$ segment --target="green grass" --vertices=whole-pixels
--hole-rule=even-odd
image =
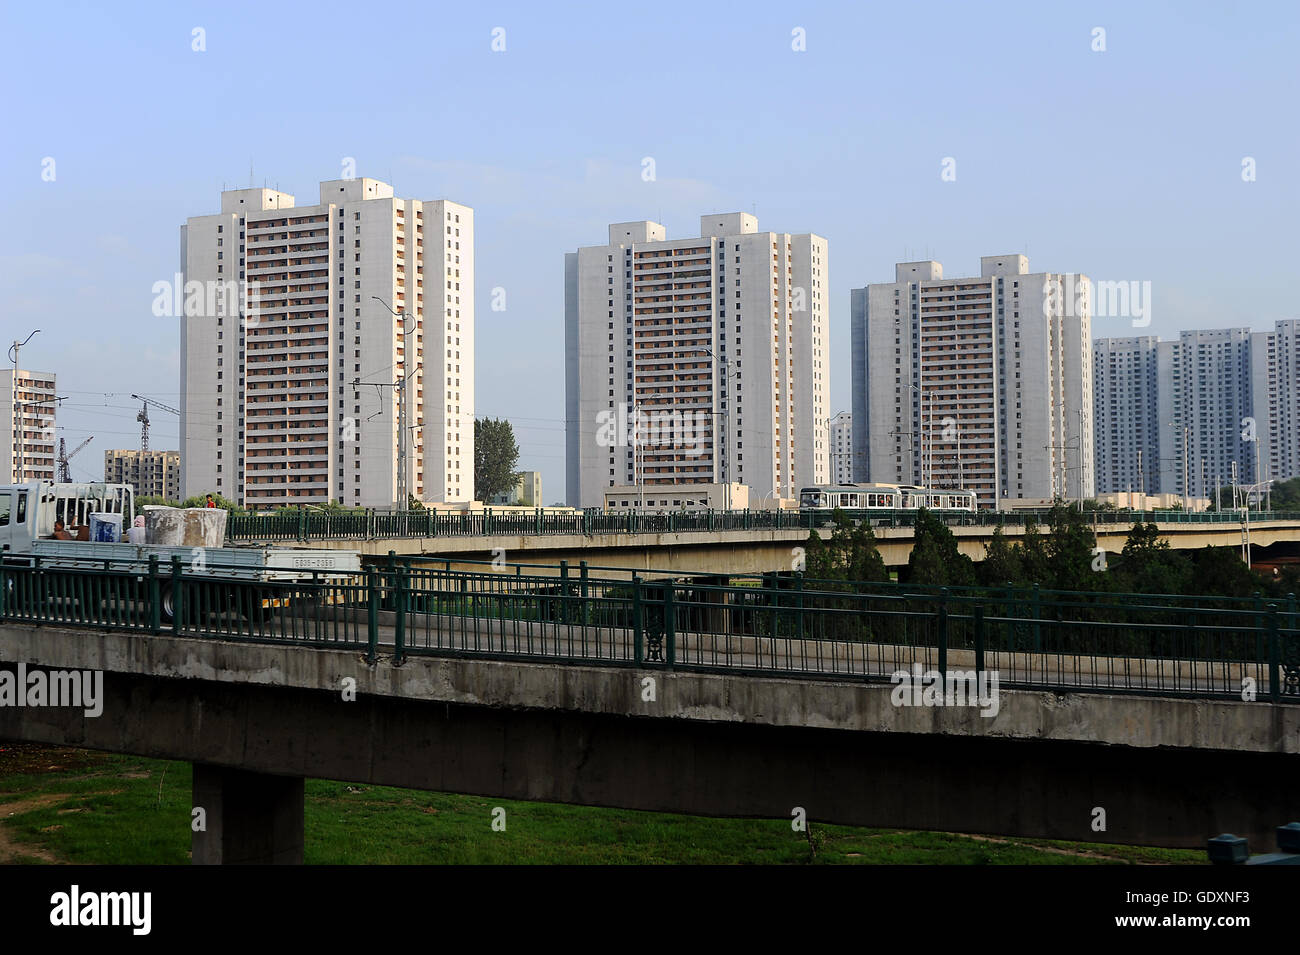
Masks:
[[[1204,863],[1204,852],[970,836],[812,824],[814,855],[807,833],[793,832],[789,820],[717,819],[544,803],[532,803],[315,780],[306,781],[305,861],[310,864],[706,864],[807,863],[999,864]],[[71,750],[40,750],[40,758],[16,767],[0,753],[0,859],[15,863],[184,864],[189,863],[191,776],[189,764]],[[505,831],[492,829],[493,809],[505,809]]]

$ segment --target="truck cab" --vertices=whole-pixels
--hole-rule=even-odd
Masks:
[[[122,513],[124,526],[129,526],[134,515],[134,493],[130,485],[98,483],[58,483],[46,481],[35,481],[21,484],[0,485],[0,553],[6,556],[31,553],[33,541],[56,538],[58,524],[68,532],[70,539],[77,539],[81,528],[88,528],[91,513]]]

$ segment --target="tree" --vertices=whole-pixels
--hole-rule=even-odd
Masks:
[[[1047,585],[1051,580],[1051,567],[1045,540],[1036,522],[1031,520],[1027,522],[1019,551],[1021,574],[1020,583]]]
[[[1255,592],[1264,590],[1264,583],[1256,573],[1246,566],[1237,548],[1224,546],[1217,547],[1207,546],[1192,556],[1191,594],[1233,597],[1249,597]]]
[[[1184,555],[1171,549],[1168,540],[1161,538],[1157,524],[1137,522],[1132,528],[1120,555],[1117,574],[1121,587],[1128,592],[1162,594],[1186,594],[1190,592],[1191,576],[1191,563]]]
[[[950,585],[961,586],[974,584],[975,575],[973,563],[970,558],[960,553],[955,536],[945,523],[926,508],[921,508],[917,513],[913,542],[906,571],[906,579],[910,583],[946,586]]]
[[[878,549],[873,531],[866,521],[861,521],[853,531],[850,540],[848,567],[849,580],[857,582],[885,582],[891,579],[883,558]]]
[[[1046,543],[1047,568],[1051,572],[1048,579],[1033,582],[1044,583],[1059,590],[1087,591],[1105,589],[1106,578],[1092,569],[1097,538],[1086,522],[1082,512],[1063,504],[1055,504],[1048,515],[1049,533]]]
[[[1271,489],[1271,505],[1274,510],[1300,510],[1300,476],[1288,480],[1274,483]]]
[[[830,542],[824,542],[814,529],[810,532],[805,551],[805,573],[810,579],[847,582],[851,583],[889,581],[889,573],[877,548],[874,532],[864,522],[854,526],[842,510],[836,508],[832,515],[834,528]]]
[[[218,493],[211,493],[217,508],[233,512],[242,510],[236,503],[224,497]],[[184,500],[180,506],[186,508],[205,508],[208,494],[204,493],[192,496]]]
[[[475,420],[475,456],[474,483],[476,500],[486,503],[494,496],[510,491],[515,485],[517,476],[515,469],[520,455],[509,420],[484,418]]]
[[[1010,583],[1018,585],[1024,582],[1024,569],[1020,547],[1011,545],[1007,540],[1003,532],[1002,526],[998,525],[995,529],[984,558],[977,566],[977,575],[981,583],[986,586],[995,587]]]

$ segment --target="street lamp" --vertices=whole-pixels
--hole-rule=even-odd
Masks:
[[[399,434],[397,466],[397,500],[395,510],[404,511],[409,508],[407,436],[407,387],[412,359],[406,340],[410,333],[406,321],[411,317],[408,312],[395,310],[382,298],[372,295],[371,298],[379,302],[396,317],[402,318],[403,357],[402,375],[396,385],[398,392],[398,424]]]
[[[18,389],[19,355],[20,349],[42,330],[38,329],[31,332],[23,342],[14,341],[9,350],[9,357],[14,366],[12,385],[12,399],[15,409],[19,406],[17,401]],[[23,472],[24,428],[21,416],[18,417],[18,438],[16,460],[16,479],[18,483],[22,482]]]

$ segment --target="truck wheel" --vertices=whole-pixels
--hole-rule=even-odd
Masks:
[[[174,623],[174,597],[171,584],[162,584],[160,591],[160,619],[163,624],[170,624]]]
[[[261,588],[254,584],[239,586],[232,590],[232,605],[237,615],[252,625],[259,626],[269,621],[273,613],[273,608],[263,606],[263,599],[268,596]]]

